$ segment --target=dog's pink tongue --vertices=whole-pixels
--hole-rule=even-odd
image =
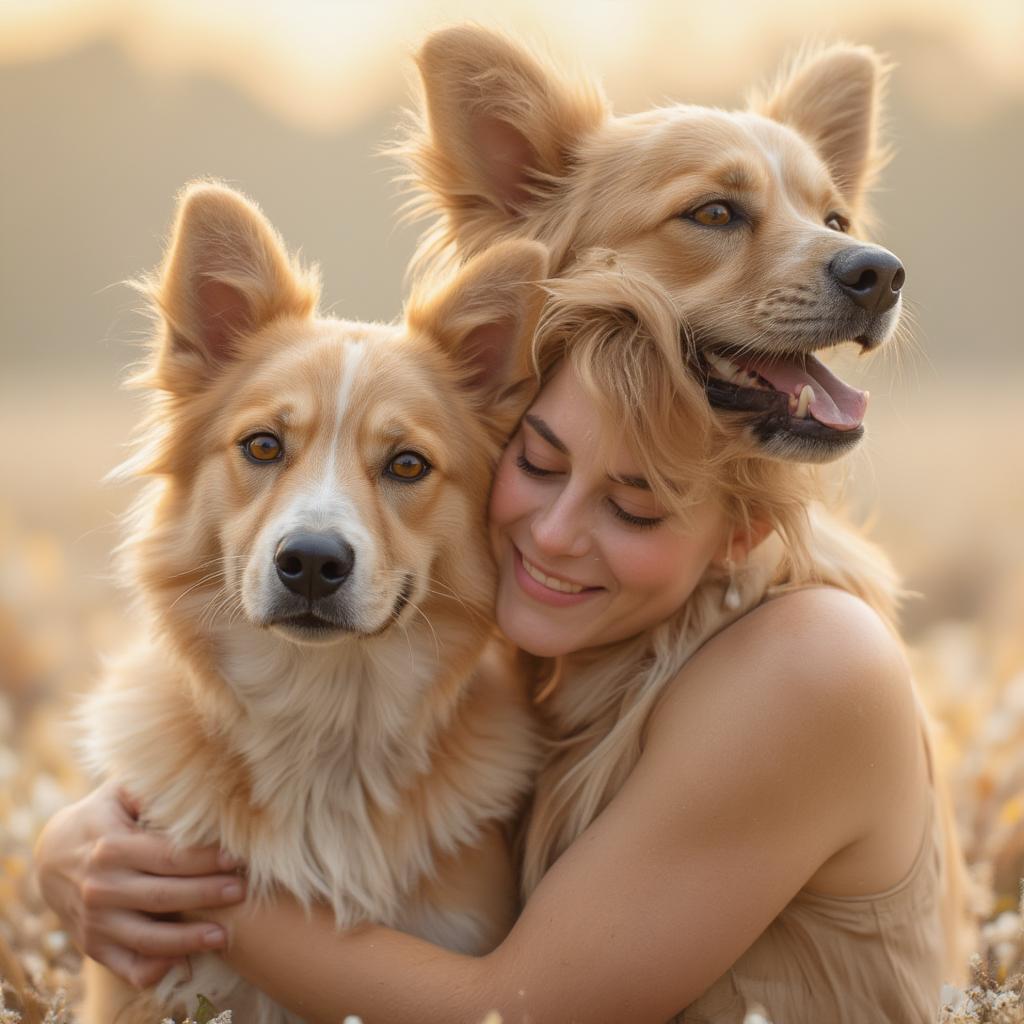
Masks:
[[[775,389],[798,398],[804,386],[811,385],[814,397],[809,404],[809,412],[818,422],[838,430],[853,430],[861,425],[867,408],[868,394],[847,385],[814,356],[808,355],[803,357],[777,358],[743,363],[750,369],[769,382]]]

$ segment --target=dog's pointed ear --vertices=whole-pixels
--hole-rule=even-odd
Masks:
[[[840,192],[855,209],[888,157],[878,139],[880,110],[889,68],[873,50],[864,46],[836,45],[800,61],[767,98],[752,97],[751,108],[797,130],[810,142],[828,167]]]
[[[257,207],[238,192],[220,184],[200,183],[188,186],[181,194],[170,242],[161,270],[147,288],[166,328],[157,357],[157,377],[171,391],[190,391],[201,386],[241,352],[246,337],[280,316],[310,317],[319,295],[316,270],[304,270],[291,260],[281,239]]]
[[[546,295],[540,284],[548,273],[548,250],[537,241],[511,240],[496,244],[464,265],[441,290],[428,295],[414,294],[407,307],[406,322],[410,332],[425,335],[446,352],[458,365],[464,384],[479,396],[482,408],[492,417],[515,392],[533,378],[531,353],[534,332]]]
[[[422,83],[423,118],[402,150],[411,165],[413,184],[427,199],[415,205],[449,217],[448,233],[462,252],[480,251],[526,212],[535,197],[535,191],[568,172],[576,145],[608,117],[606,102],[596,85],[566,79],[505,36],[468,24],[438,31],[429,36],[416,57]]]

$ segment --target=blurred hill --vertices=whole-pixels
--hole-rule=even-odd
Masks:
[[[49,373],[90,373],[108,382],[132,355],[123,342],[143,325],[128,314],[134,297],[117,283],[152,267],[158,261],[178,190],[190,178],[221,177],[257,198],[289,242],[325,265],[329,299],[354,318],[392,318],[399,309],[402,273],[412,248],[413,234],[395,230],[395,205],[387,163],[373,155],[397,120],[389,105],[376,120],[344,135],[310,135],[267,114],[225,82],[208,78],[168,78],[144,73],[112,43],[93,45],[54,61],[0,66],[0,115],[6,155],[0,166],[0,192],[3,196],[3,272],[0,276],[0,349],[11,372],[45,365]]]
[[[393,165],[373,152],[394,132],[410,66],[395,67],[393,92],[379,98],[378,113],[347,131],[312,133],[283,122],[222,78],[158,74],[144,70],[111,41],[97,42],[53,60],[0,65],[0,118],[6,155],[0,166],[4,271],[0,275],[0,350],[9,373],[36,368],[109,380],[131,355],[123,342],[141,327],[129,313],[133,297],[117,283],[150,267],[158,260],[177,189],[191,177],[220,176],[256,197],[288,240],[324,266],[327,300],[346,316],[388,319],[398,312],[403,274],[416,234],[397,226]],[[871,40],[897,61],[888,116],[897,151],[876,201],[881,223],[879,239],[899,254],[908,268],[907,294],[917,318],[917,341],[939,373],[948,365],[973,371],[1024,360],[1016,313],[1019,238],[1024,234],[1024,130],[1024,97],[981,95],[965,59],[943,35],[901,32]],[[751,82],[770,73],[784,55],[765,53],[764,66],[738,77],[734,91],[715,94],[654,76],[648,95],[736,106]]]

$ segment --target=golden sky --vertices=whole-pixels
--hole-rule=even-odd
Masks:
[[[99,39],[113,39],[149,71],[173,75],[197,72],[224,77],[279,116],[313,130],[333,130],[358,123],[405,94],[409,52],[426,31],[443,24],[469,19],[500,27],[548,45],[559,57],[598,71],[622,108],[656,100],[659,82],[726,94],[751,80],[751,69],[766,70],[766,58],[803,40],[868,39],[884,49],[887,34],[923,29],[944,40],[957,56],[955,72],[936,63],[921,86],[926,98],[952,76],[971,88],[958,113],[969,115],[974,96],[1024,92],[1024,2],[1017,0],[832,0],[718,0],[713,4],[688,0],[563,0],[555,5],[545,0],[221,0],[0,0],[0,62],[46,59]]]

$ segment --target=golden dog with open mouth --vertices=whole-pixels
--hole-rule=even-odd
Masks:
[[[418,257],[429,264],[465,258],[504,237],[536,238],[550,248],[553,274],[560,276],[592,248],[608,249],[622,265],[652,276],[673,298],[693,368],[713,407],[730,412],[767,456],[800,461],[828,462],[853,448],[862,437],[867,394],[841,381],[814,354],[848,341],[872,352],[891,338],[899,319],[905,270],[891,251],[855,239],[864,226],[866,193],[885,159],[876,134],[886,68],[866,47],[837,46],[806,59],[768,95],[754,98],[746,111],[731,112],[678,104],[627,116],[613,116],[597,84],[569,79],[506,37],[476,26],[458,26],[430,35],[418,56],[423,92],[420,115],[397,150],[406,163],[413,194],[408,212],[432,219]]]
[[[386,923],[465,952],[485,952],[501,939],[514,919],[516,882],[502,836],[529,787],[538,754],[530,715],[502,646],[491,642],[495,572],[485,530],[486,499],[498,450],[530,396],[529,350],[547,258],[542,245],[521,240],[502,244],[469,263],[438,293],[414,296],[402,324],[365,324],[316,316],[318,281],[294,262],[263,215],[238,193],[217,184],[195,184],[184,192],[164,266],[147,286],[161,326],[141,383],[154,399],[142,447],[126,471],[150,479],[124,551],[148,627],[137,648],[112,665],[84,709],[87,759],[97,773],[120,780],[145,806],[145,821],[183,845],[218,843],[248,863],[250,893],[257,899],[277,888],[333,907],[340,927],[364,920]],[[193,1008],[200,993],[249,1024],[296,1020],[211,956],[198,958],[141,996],[92,963],[85,1019],[93,1024],[154,1020],[153,1013]]]

